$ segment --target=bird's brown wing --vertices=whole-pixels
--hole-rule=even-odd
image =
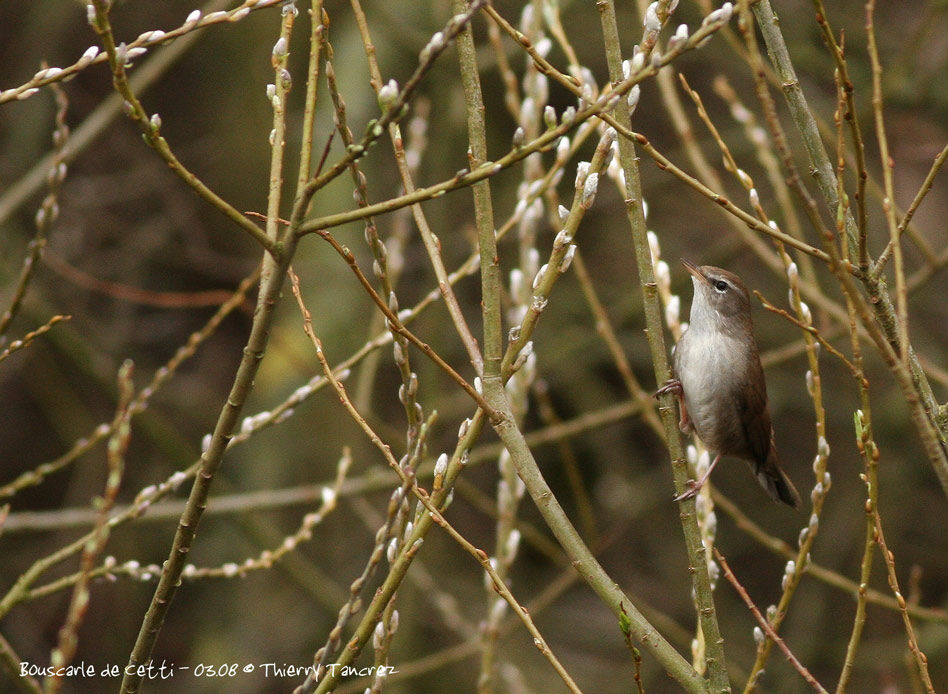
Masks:
[[[770,418],[765,388],[745,388],[743,397],[739,399],[745,416],[742,417],[746,444],[745,456],[759,482],[773,500],[782,502],[794,508],[799,508],[801,501],[799,494],[790,480],[780,467],[774,443],[772,423]],[[763,384],[763,373],[758,356],[753,354],[752,362],[748,370],[751,383]]]
[[[738,400],[741,411],[741,421],[743,425],[747,450],[743,455],[755,463],[755,472],[759,471],[760,467],[768,458],[772,444],[772,424],[768,409],[766,391],[764,387],[746,387],[741,389],[741,394]],[[764,384],[763,371],[757,354],[753,354],[752,362],[748,371],[748,383]]]

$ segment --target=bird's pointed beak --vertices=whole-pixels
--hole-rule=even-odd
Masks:
[[[680,259],[682,263],[689,273],[694,277],[700,282],[704,284],[708,283],[707,277],[701,272],[699,268],[688,261],[684,259]]]

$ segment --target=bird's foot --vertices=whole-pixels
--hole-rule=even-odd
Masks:
[[[674,501],[678,502],[695,497],[709,479],[711,473],[722,456],[717,454],[705,472],[698,481],[691,479],[687,480],[685,484],[687,488],[685,492],[675,497]]]
[[[678,398],[681,416],[679,423],[679,428],[683,433],[688,434],[694,432],[694,427],[688,413],[683,395],[683,387],[680,380],[676,378],[672,378],[665,382],[652,396],[656,398],[666,393],[672,393]]]
[[[701,482],[690,479],[686,483],[686,491],[674,497],[674,502],[680,502],[695,497],[703,486],[704,479]]]
[[[653,397],[657,398],[666,393],[672,393],[680,397],[683,391],[681,381],[675,377],[667,381],[657,390],[653,393]]]

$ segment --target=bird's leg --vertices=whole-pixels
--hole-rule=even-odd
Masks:
[[[676,395],[679,404],[680,414],[679,429],[684,433],[692,433],[694,428],[686,407],[684,397],[682,384],[676,377],[665,382],[652,396],[656,398],[666,393],[672,393]]]
[[[686,499],[694,497],[701,489],[708,479],[712,471],[722,455],[717,454],[702,477],[698,481],[692,480],[686,481],[687,490],[674,498],[674,501],[682,501]]]

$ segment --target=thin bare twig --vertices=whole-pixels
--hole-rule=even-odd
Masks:
[[[763,632],[776,643],[791,664],[800,674],[803,678],[815,691],[826,694],[826,690],[797,659],[783,640],[771,627],[769,623],[760,612],[744,588],[733,573],[724,557],[718,549],[714,547],[714,554],[723,571],[725,576],[741,597],[754,617]]]

